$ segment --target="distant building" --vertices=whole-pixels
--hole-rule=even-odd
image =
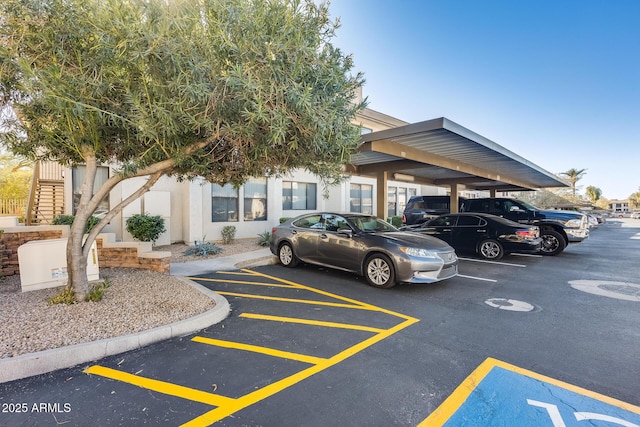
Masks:
[[[610,200],[609,203],[610,208],[612,213],[626,213],[630,212],[629,201],[627,200]]]

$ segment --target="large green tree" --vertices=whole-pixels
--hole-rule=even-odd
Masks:
[[[29,193],[32,171],[32,163],[23,159],[17,158],[8,154],[0,154],[0,199],[27,199]]]
[[[602,192],[600,188],[593,186],[588,186],[585,191],[587,197],[592,203],[596,203],[600,198],[602,194]]]
[[[87,165],[82,194],[68,242],[67,253],[69,284],[79,299],[87,292],[86,259],[95,236],[123,207],[144,193],[164,174],[184,178],[200,176],[212,182],[241,184],[250,176],[279,175],[296,168],[306,168],[330,184],[341,180],[341,167],[357,147],[360,133],[350,122],[362,105],[352,102],[364,79],[360,73],[352,73],[353,60],[331,44],[338,23],[330,20],[327,4],[304,0],[3,0],[0,4],[0,89],[4,102],[12,106],[19,117],[1,139],[15,153],[34,159],[50,159],[68,165]],[[82,242],[85,225],[101,200],[123,179],[147,175],[146,184],[109,212]],[[92,195],[98,164],[119,164],[119,171]]]
[[[559,173],[563,176],[566,177],[569,182],[571,187],[572,195],[575,199],[576,195],[576,184],[586,173],[586,169],[578,169],[572,168],[567,171]]]

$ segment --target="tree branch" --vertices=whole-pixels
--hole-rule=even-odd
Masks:
[[[157,172],[151,175],[145,184],[109,211],[93,228],[89,233],[87,238],[83,245],[83,255],[88,256],[91,245],[97,236],[102,230],[117,214],[121,212],[123,208],[138,198],[149,190],[164,174],[163,172]]]

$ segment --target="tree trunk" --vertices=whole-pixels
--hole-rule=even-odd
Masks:
[[[150,176],[145,184],[115,207],[109,211],[89,233],[85,240],[85,232],[89,219],[96,209],[102,199],[107,196],[114,187],[124,179],[118,175],[112,177],[93,195],[95,178],[98,166],[94,152],[90,147],[84,146],[82,155],[85,160],[86,170],[85,176],[81,189],[81,195],[69,236],[66,251],[67,258],[68,288],[72,289],[78,302],[82,302],[89,291],[87,275],[87,259],[91,247],[97,235],[123,208],[149,190],[164,174],[169,172],[175,163],[173,159],[162,161],[140,170],[131,176]]]
[[[94,151],[89,147],[83,147],[83,158],[85,159],[86,171],[84,179],[81,188],[81,196],[76,211],[75,217],[71,227],[70,234],[67,245],[67,259],[68,287],[73,290],[75,296],[78,302],[82,302],[89,291],[88,286],[88,281],[86,273],[87,267],[87,257],[84,253],[84,234],[89,218],[95,209],[92,209],[92,203],[94,183],[97,170],[97,162]]]
[[[83,248],[82,246],[86,221],[78,221],[77,216],[72,225],[66,249],[67,259],[68,287],[73,290],[75,297],[78,302],[82,302],[89,291],[87,275],[87,257],[83,255]]]

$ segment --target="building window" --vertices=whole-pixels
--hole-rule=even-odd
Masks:
[[[302,183],[298,182],[284,181],[283,186],[282,202],[283,210],[312,210],[316,209],[316,198],[317,191],[315,183]]]
[[[82,185],[86,174],[86,166],[77,166],[72,169],[73,204],[72,209],[73,214],[75,215],[80,201]],[[94,193],[105,184],[109,177],[109,168],[105,167],[99,166],[96,173],[93,189]],[[108,213],[110,209],[109,204],[109,196],[106,196],[100,203],[93,215],[101,218]]]
[[[252,178],[247,181],[244,186],[244,221],[267,221],[267,179],[263,177],[261,178]]]
[[[415,196],[417,192],[416,188],[411,188],[390,186],[387,191],[388,195],[388,206],[387,215],[388,217],[397,216],[401,216],[404,212],[407,203],[410,197]]]
[[[234,222],[238,221],[238,190],[229,184],[222,186],[213,183],[211,187],[212,199],[212,222]]]
[[[404,212],[406,206],[407,200],[407,188],[403,187],[398,187],[397,204],[397,211],[396,215],[402,215]]]
[[[373,214],[373,186],[366,184],[350,184],[350,211],[368,214]]]
[[[387,195],[388,201],[387,206],[388,204],[387,211],[387,218],[395,216],[397,212],[396,205],[397,207],[397,200],[396,187],[388,187]]]

